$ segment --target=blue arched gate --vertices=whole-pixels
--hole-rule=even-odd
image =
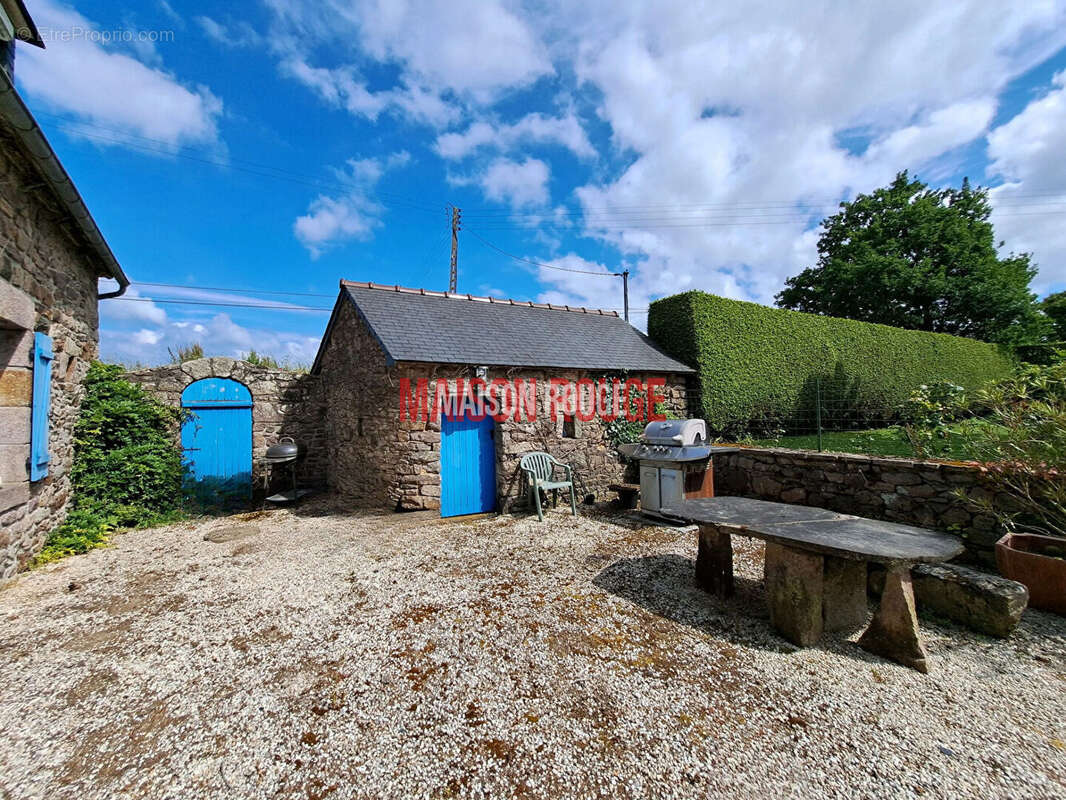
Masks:
[[[182,393],[182,406],[188,413],[181,432],[181,444],[190,467],[188,482],[195,495],[203,501],[214,502],[250,496],[251,490],[252,466],[252,397],[247,387],[232,379],[208,378],[190,383]]]
[[[445,416],[441,422],[441,516],[445,517],[493,511],[496,507],[496,490],[494,424],[491,416],[477,421],[468,417],[452,418]]]

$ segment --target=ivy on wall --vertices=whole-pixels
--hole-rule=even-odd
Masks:
[[[122,378],[124,367],[95,363],[90,368],[85,381],[85,395],[75,430],[75,450],[71,476],[74,493],[73,506],[65,522],[51,533],[35,563],[46,563],[70,554],[81,553],[105,543],[114,529],[156,524],[179,517],[185,467],[175,434],[181,412],[156,401],[140,387]]]

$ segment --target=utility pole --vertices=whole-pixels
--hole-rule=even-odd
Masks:
[[[450,270],[449,293],[457,293],[457,266],[458,244],[458,232],[461,228],[461,209],[452,206],[451,225],[451,251]]]
[[[621,275],[623,279],[624,303],[624,318],[627,322],[629,319],[629,304],[628,285],[629,269],[622,271]]]

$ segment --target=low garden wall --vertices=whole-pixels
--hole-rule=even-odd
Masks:
[[[826,508],[844,513],[948,531],[964,536],[968,557],[986,564],[994,563],[993,547],[1001,532],[994,517],[974,509],[955,493],[960,490],[972,497],[988,497],[978,467],[907,459],[775,449],[744,448],[738,453],[717,457],[715,467],[716,492],[721,495],[731,495]]]
[[[180,408],[182,391],[192,382],[206,378],[228,378],[244,384],[252,394],[252,430],[253,486],[262,486],[262,461],[267,447],[283,436],[290,436],[307,447],[308,453],[299,470],[300,482],[324,487],[327,479],[327,450],[324,400],[318,390],[318,377],[304,373],[259,367],[243,361],[222,357],[212,357],[128,372],[124,377],[138,384],[166,405]]]

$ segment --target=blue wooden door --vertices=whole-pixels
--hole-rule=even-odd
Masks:
[[[441,420],[441,516],[445,517],[493,511],[496,507],[495,449],[493,420],[489,417],[477,422],[467,417],[450,419],[446,417]]]
[[[197,497],[208,503],[248,497],[251,492],[252,464],[252,397],[247,387],[233,379],[209,378],[191,383],[182,393],[182,406],[188,413],[181,432],[182,447],[190,469],[188,478],[189,486]]]

